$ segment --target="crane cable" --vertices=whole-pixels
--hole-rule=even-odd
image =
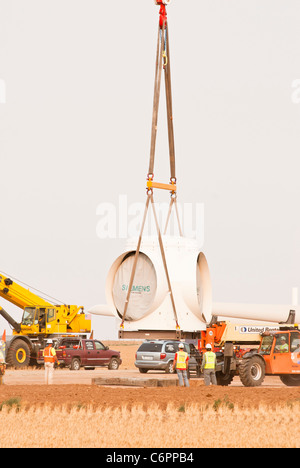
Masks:
[[[156,145],[157,129],[158,115],[160,95],[162,70],[164,70],[165,80],[166,99],[169,147],[170,171],[170,182],[176,182],[175,165],[175,148],[174,139],[172,99],[171,85],[170,64],[170,59],[169,38],[167,22],[165,20],[162,30],[159,25],[158,33],[156,65],[154,90],[152,123],[151,138],[150,155],[148,177],[153,179],[154,175],[154,166]]]
[[[53,305],[56,304],[65,304],[65,303],[56,298],[55,298],[40,290],[31,286],[15,277],[4,272],[5,271],[0,271],[0,276],[1,274],[3,275],[14,280],[16,282],[21,284],[25,286],[30,290],[33,290],[39,293],[40,297],[43,299],[53,303]],[[21,293],[20,296],[21,297],[22,297]]]
[[[149,167],[147,179],[153,182],[154,174],[154,167],[156,143],[158,116],[162,70],[164,70],[168,130],[170,168],[170,178],[171,186],[175,186],[176,182],[175,167],[175,152],[172,107],[171,77],[170,72],[170,57],[168,27],[165,7],[160,12],[160,18],[158,32],[155,73],[152,123]],[[153,189],[148,186],[147,193],[147,198],[140,233],[136,250],[123,312],[120,328],[124,328],[124,324],[129,304],[130,297],[137,265],[144,228],[150,201],[154,216],[157,231],[160,250],[168,286],[177,331],[179,328],[180,330],[173,293],[168,271],[164,247],[154,204]],[[164,233],[166,232],[171,210],[174,203],[175,205],[180,235],[182,235],[176,202],[176,191],[172,189],[170,206]]]

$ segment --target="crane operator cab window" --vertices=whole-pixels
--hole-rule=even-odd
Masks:
[[[295,353],[300,353],[300,333],[298,332],[292,332],[291,335],[291,351],[292,353],[297,352]]]
[[[266,335],[268,336],[263,336],[261,344],[259,351],[259,354],[264,355],[270,355],[272,348],[274,337],[273,335]]]
[[[32,326],[34,323],[36,312],[36,308],[28,307],[26,307],[24,311],[22,320],[22,324],[28,326]]]
[[[53,308],[49,308],[47,311],[47,322],[51,322],[51,321],[55,320],[56,316],[56,310]]]
[[[274,349],[274,353],[288,353],[289,351],[289,334],[284,334],[279,334],[276,336],[276,340]]]
[[[39,331],[40,331],[45,328],[46,322],[46,309],[44,308],[40,308],[38,311],[38,313],[35,320],[35,324],[38,324],[39,326]]]

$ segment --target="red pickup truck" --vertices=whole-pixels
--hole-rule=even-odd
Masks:
[[[101,342],[97,340],[76,338],[71,338],[63,338],[55,344],[55,349],[60,365],[70,367],[70,370],[78,370],[82,367],[89,369],[93,369],[96,367],[108,366],[108,369],[117,370],[122,362],[119,351],[115,351],[110,349]],[[44,362],[43,357],[43,351],[41,350],[38,357],[38,364],[42,364]]]

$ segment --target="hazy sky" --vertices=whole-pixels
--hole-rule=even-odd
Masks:
[[[87,308],[105,302],[104,288],[107,271],[114,260],[124,249],[125,240],[120,238],[102,239],[97,235],[100,208],[105,202],[114,205],[118,216],[120,195],[127,195],[128,204],[145,201],[145,179],[148,170],[158,12],[153,0],[142,0],[138,2],[91,0],[0,0],[0,152],[1,210],[0,214],[1,270],[67,303],[83,305]],[[290,303],[292,286],[300,286],[300,219],[299,215],[300,183],[299,133],[300,121],[300,5],[299,0],[174,0],[168,7],[171,55],[174,121],[179,203],[204,204],[204,250],[211,270],[214,301]],[[157,149],[156,180],[169,180],[164,100],[162,101]],[[94,316],[93,327],[99,339],[117,337],[114,320]],[[19,321],[22,312],[0,299],[0,304]],[[1,319],[0,331],[8,325]]]

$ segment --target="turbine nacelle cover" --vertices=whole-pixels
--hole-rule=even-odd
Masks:
[[[170,237],[164,236],[163,241],[170,280],[179,324],[182,329],[198,329],[211,320],[212,299],[210,275],[205,255],[197,249],[196,241],[180,237]],[[141,246],[125,319],[126,324],[132,323],[140,329],[146,328],[159,329],[173,329],[175,325],[174,312],[172,307],[168,285],[157,238],[151,237],[143,239]],[[132,270],[135,257],[137,240],[131,239],[127,241],[126,251],[117,258],[109,270],[106,283],[106,298],[110,310],[115,310],[115,315],[122,320]]]

